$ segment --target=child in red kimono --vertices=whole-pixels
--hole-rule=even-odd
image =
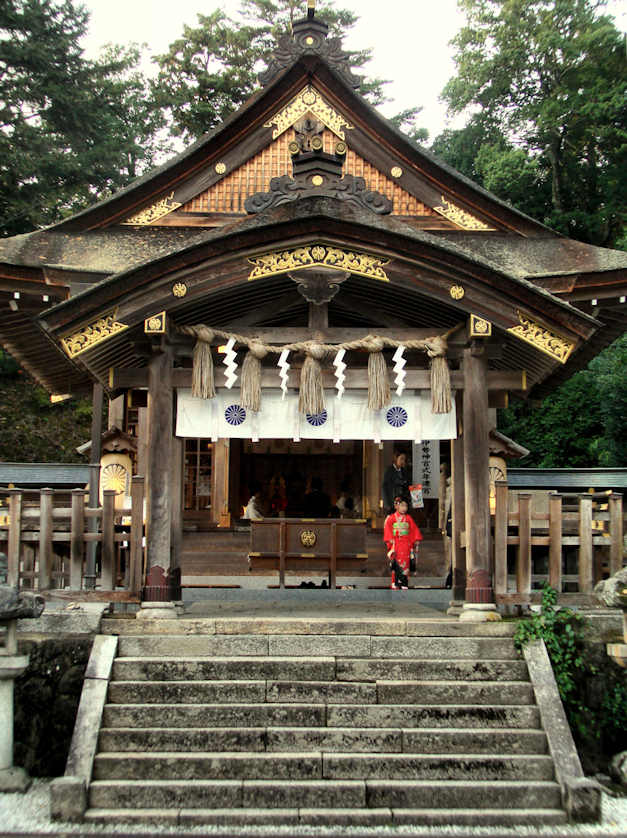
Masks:
[[[384,540],[387,548],[392,570],[391,583],[391,589],[407,589],[410,570],[410,560],[412,549],[416,548],[423,537],[418,527],[408,513],[408,506],[406,500],[400,499],[395,512],[391,513],[386,519],[384,527]]]

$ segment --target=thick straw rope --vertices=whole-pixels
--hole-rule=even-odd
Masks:
[[[369,408],[378,410],[390,402],[390,390],[387,367],[382,352],[383,348],[396,348],[402,345],[408,349],[426,352],[431,362],[432,409],[434,413],[448,413],[451,408],[450,374],[446,355],[448,338],[458,327],[453,328],[444,334],[422,339],[400,341],[370,333],[363,338],[336,344],[327,344],[315,341],[303,341],[279,346],[265,343],[256,338],[250,338],[233,332],[198,325],[178,327],[180,332],[196,338],[193,376],[192,395],[203,398],[212,398],[215,393],[210,343],[216,338],[234,339],[237,344],[248,347],[242,370],[242,405],[258,412],[261,401],[261,360],[268,354],[280,354],[285,350],[304,353],[306,357],[301,374],[299,411],[316,415],[324,409],[321,362],[330,353],[343,349],[347,351],[358,350],[369,352]]]

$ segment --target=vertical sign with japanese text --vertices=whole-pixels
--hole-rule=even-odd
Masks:
[[[424,440],[419,443],[413,443],[412,456],[412,480],[414,484],[422,484],[424,499],[436,499],[439,495],[440,457],[440,440]]]

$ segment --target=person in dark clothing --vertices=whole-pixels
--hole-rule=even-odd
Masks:
[[[328,495],[322,491],[322,480],[318,477],[314,477],[311,482],[311,491],[305,495],[304,504],[304,517],[309,518],[328,518],[331,506],[330,499]]]
[[[394,501],[395,497],[399,497],[407,501],[409,507],[411,506],[409,489],[410,481],[410,475],[407,465],[407,459],[406,454],[397,451],[394,456],[394,460],[392,464],[388,466],[384,474],[382,489],[383,500],[385,509],[388,514],[394,512]]]

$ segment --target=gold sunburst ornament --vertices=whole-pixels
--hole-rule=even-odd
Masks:
[[[101,483],[103,490],[112,490],[118,494],[127,494],[128,480],[128,471],[124,466],[118,463],[112,463],[102,468]]]
[[[316,534],[310,530],[306,530],[301,532],[300,536],[301,544],[305,547],[310,548],[315,546],[317,539]]]

